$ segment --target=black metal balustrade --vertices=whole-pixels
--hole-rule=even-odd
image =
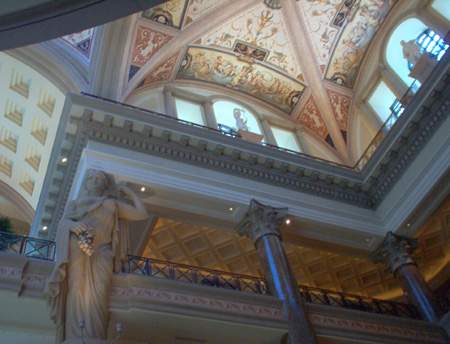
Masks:
[[[0,232],[0,252],[4,252],[23,255],[28,257],[41,259],[46,260],[54,260],[55,254],[55,242],[23,236],[19,236],[6,233]]]
[[[238,274],[154,259],[129,255],[122,272],[203,285],[264,295],[269,295],[266,281],[262,278]],[[299,286],[300,292],[305,302],[375,313],[416,319],[420,319],[420,315],[414,306],[407,304],[377,299],[305,286]],[[0,232],[0,252],[4,252],[22,255],[29,257],[51,261],[55,259],[55,242],[10,234]]]
[[[149,258],[134,256],[130,255],[128,261],[124,267],[124,272],[179,281],[228,289],[255,293],[258,294],[268,294],[266,283],[264,279],[251,276],[237,274],[215,270],[170,262]]]
[[[130,256],[124,268],[126,273],[133,273],[148,276],[216,287],[262,294],[269,295],[266,282],[264,279],[251,276],[237,274],[181,264],[154,259],[134,256]],[[304,301],[311,303],[325,305],[394,316],[416,319],[420,319],[420,315],[414,306],[402,303],[382,300],[339,292],[331,291],[318,288],[303,286],[298,286]]]
[[[332,306],[387,315],[416,319],[420,319],[420,314],[414,306],[407,304],[377,299],[356,295],[310,287],[304,286],[298,286],[304,301],[312,303]]]

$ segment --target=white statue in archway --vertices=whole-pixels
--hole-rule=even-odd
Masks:
[[[56,264],[45,291],[51,308],[51,316],[57,326],[56,344],[68,341],[73,343],[82,338],[100,341],[106,339],[109,319],[108,303],[110,287],[113,273],[121,270],[122,260],[127,254],[128,237],[126,220],[141,220],[148,217],[147,210],[138,196],[129,188],[124,186],[120,187],[120,192],[131,199],[133,205],[116,200],[111,193],[115,186],[114,182],[103,172],[95,170],[88,172],[84,184],[86,196],[68,203],[64,214],[58,226],[56,241]],[[85,321],[84,329],[82,334],[79,323],[81,319]]]
[[[242,109],[235,108],[233,111],[233,115],[235,119],[237,130],[241,130],[250,131],[250,129],[247,125],[247,120],[245,117],[245,115],[243,116],[243,112],[246,110],[240,110]],[[245,118],[240,117],[242,116]]]
[[[403,57],[407,60],[409,64],[416,65],[422,55],[421,49],[421,45],[417,44],[415,39],[406,42],[402,39],[400,43],[402,46]]]

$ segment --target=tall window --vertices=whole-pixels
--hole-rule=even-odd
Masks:
[[[257,120],[252,113],[240,105],[227,101],[218,101],[213,104],[213,108],[217,123],[218,123],[219,129],[230,133],[234,133],[240,130],[238,129],[246,130],[253,133],[260,134],[262,133]]]
[[[391,109],[392,104],[397,100],[395,95],[390,89],[385,82],[381,81],[376,89],[370,98],[368,102],[369,104],[379,117],[383,123],[386,121],[391,114],[392,110]],[[396,110],[400,111],[401,105],[400,103],[400,108]]]
[[[192,122],[197,124],[204,125],[204,121],[203,117],[202,106],[198,104],[177,98],[175,100],[178,118],[185,121]]]
[[[421,45],[422,49],[427,52],[435,56],[438,62],[448,49],[449,45],[445,43],[443,39],[437,34],[433,30],[428,29],[422,33],[417,39],[417,44]]]
[[[274,136],[278,146],[284,148],[294,151],[299,152],[301,152],[299,145],[295,136],[294,132],[287,130],[275,127],[271,127]]]

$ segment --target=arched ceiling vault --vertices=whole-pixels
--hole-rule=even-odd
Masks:
[[[268,8],[261,0],[230,0],[212,1],[172,0],[136,15],[131,34],[130,50],[124,53],[123,59],[125,83],[119,100],[125,101],[130,94],[141,88],[152,88],[156,85],[174,84],[178,82],[219,86],[219,88],[237,93],[242,97],[265,102],[278,117],[298,122],[318,137],[334,148],[344,163],[351,164],[346,135],[349,127],[354,84],[367,49],[396,1],[392,0],[329,0],[283,1],[281,10]]]

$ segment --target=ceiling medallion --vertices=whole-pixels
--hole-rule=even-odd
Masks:
[[[264,0],[264,4],[268,7],[272,9],[280,9],[282,7],[281,2],[281,0]]]

